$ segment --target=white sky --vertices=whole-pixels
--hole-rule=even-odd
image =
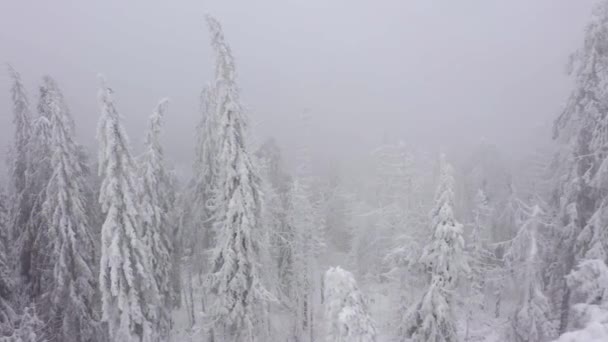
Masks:
[[[210,80],[213,64],[203,15],[208,12],[220,19],[236,59],[243,99],[258,137],[274,136],[288,152],[298,145],[298,116],[307,108],[313,116],[312,148],[316,156],[325,159],[346,158],[365,153],[388,137],[433,150],[438,144],[461,150],[483,138],[516,151],[559,112],[570,90],[570,80],[563,72],[568,56],[581,44],[584,27],[589,18],[592,0],[383,0],[149,1],[66,1],[0,0],[0,62],[9,61],[20,70],[27,84],[34,105],[37,101],[37,87],[44,73],[56,77],[77,120],[80,141],[93,149],[96,123],[99,113],[96,101],[97,73],[103,72],[116,93],[117,107],[123,116],[134,146],[139,147],[148,116],[161,96],[172,98],[165,137],[168,153],[175,162],[189,169],[193,148],[194,127],[198,120],[198,95],[204,83]],[[0,72],[0,145],[9,145],[12,133],[9,82],[5,72]]]

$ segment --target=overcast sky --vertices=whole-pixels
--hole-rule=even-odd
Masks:
[[[96,99],[98,73],[104,73],[116,94],[117,108],[123,116],[134,147],[139,148],[148,116],[161,96],[172,100],[166,122],[165,144],[173,162],[189,169],[193,148],[194,127],[199,118],[198,99],[202,86],[211,79],[213,63],[203,14],[212,14],[222,22],[226,36],[235,56],[244,105],[248,111],[256,137],[274,136],[289,153],[298,143],[298,116],[307,109],[312,116],[312,149],[321,159],[346,158],[369,150],[386,139],[399,139],[431,150],[441,144],[450,148],[469,146],[482,138],[514,151],[559,113],[572,84],[563,71],[569,55],[580,45],[593,0],[388,0],[156,1],[66,1],[0,0],[0,62],[9,61],[22,73],[33,103],[37,103],[37,87],[43,74],[54,76],[62,88],[77,122],[80,141],[92,149],[99,112]],[[7,147],[12,135],[12,118],[8,79],[4,70],[0,74],[0,144]]]

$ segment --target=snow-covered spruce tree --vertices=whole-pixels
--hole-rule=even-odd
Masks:
[[[260,250],[267,247],[263,241],[264,231],[260,226],[260,213],[261,207],[260,180],[248,154],[245,141],[246,120],[240,104],[233,59],[230,49],[226,43],[219,22],[207,15],[207,21],[211,36],[211,42],[217,58],[215,74],[214,90],[216,94],[216,116],[218,120],[217,158],[218,174],[215,203],[213,207],[215,239],[215,245],[211,252],[211,268],[207,281],[207,288],[211,298],[209,313],[211,333],[220,341],[248,341],[265,340],[259,332],[269,317],[264,304],[271,297],[261,282],[259,259]]]
[[[171,284],[172,266],[172,248],[169,233],[171,221],[170,223],[171,188],[170,179],[165,167],[164,153],[160,141],[162,118],[167,110],[168,100],[160,101],[150,118],[145,143],[145,151],[140,160],[139,173],[141,178],[139,193],[140,203],[142,210],[142,240],[150,250],[149,259],[152,274],[157,286],[161,300],[158,312],[158,330],[162,337],[166,339],[171,327],[171,317],[170,310],[174,301]]]
[[[201,106],[201,120],[196,129],[196,145],[192,184],[189,195],[191,208],[188,212],[189,216],[184,218],[187,225],[185,234],[189,237],[186,248],[190,251],[190,258],[197,261],[197,272],[200,277],[210,266],[205,262],[206,254],[211,247],[214,239],[212,209],[216,192],[218,172],[217,167],[218,154],[217,143],[219,128],[215,100],[216,89],[211,85],[206,85],[200,96]]]
[[[487,248],[486,244],[489,231],[489,222],[492,211],[487,197],[483,189],[479,189],[474,199],[475,207],[473,214],[473,221],[470,236],[470,241],[467,245],[468,261],[470,269],[468,280],[469,281],[467,297],[465,342],[468,341],[471,336],[470,326],[473,321],[479,320],[474,317],[485,310],[485,298],[486,278],[492,267],[493,256]]]
[[[291,297],[295,314],[294,335],[298,341],[314,341],[315,331],[314,319],[315,315],[315,294],[319,286],[317,279],[319,279],[318,260],[324,246],[321,224],[310,197],[307,179],[295,179],[292,186],[288,222],[294,233],[292,243],[293,268],[290,273],[292,288]]]
[[[15,258],[19,272],[26,289],[31,290],[33,279],[31,272],[33,260],[37,259],[33,246],[37,233],[31,223],[33,204],[36,194],[35,183],[32,176],[32,151],[33,143],[31,138],[34,129],[30,112],[29,101],[19,73],[13,67],[8,64],[8,70],[13,82],[11,92],[13,103],[13,121],[15,125],[14,144],[11,151],[11,163],[10,167],[11,183],[11,192],[14,197],[11,213],[11,225],[9,235],[10,241],[18,247],[13,250],[14,255],[8,257]],[[38,130],[43,127],[42,121],[38,121]],[[43,134],[42,138],[47,136]]]
[[[543,292],[542,273],[541,274],[543,264],[542,253],[544,253],[540,230],[544,226],[541,208],[536,205],[527,210],[528,219],[523,223],[514,239],[510,241],[504,257],[507,269],[513,277],[514,289],[517,294],[517,305],[511,319],[511,330],[509,334],[515,342],[535,341],[547,341],[556,336],[557,328],[552,319],[550,302]]]
[[[264,209],[263,214],[263,225],[267,229],[270,246],[269,253],[270,262],[275,268],[270,272],[265,272],[268,289],[274,293],[282,303],[287,303],[289,307],[292,301],[293,285],[293,252],[294,230],[288,221],[290,205],[290,192],[289,185],[291,181],[290,177],[286,175],[282,168],[280,149],[272,138],[263,143],[256,153],[256,158],[261,172]]]
[[[18,241],[18,248],[20,252],[20,258],[21,272],[24,289],[32,301],[37,302],[41,299],[45,301],[39,308],[39,313],[44,320],[48,316],[50,307],[47,302],[52,276],[51,244],[49,239],[47,218],[44,214],[43,207],[46,197],[46,189],[52,173],[51,166],[51,127],[48,112],[40,112],[40,116],[33,121],[33,133],[29,142],[28,152],[30,160],[26,176],[26,186],[24,192],[29,198],[31,209]]]
[[[61,93],[54,80],[45,76],[43,90],[44,106],[49,110],[51,134],[50,147],[52,151],[51,163],[52,175],[46,188],[45,202],[43,208],[48,225],[53,262],[53,280],[50,291],[51,313],[50,322],[51,329],[50,333],[55,339],[63,341],[95,341],[100,339],[98,327],[95,300],[95,293],[97,286],[95,261],[95,245],[91,227],[88,217],[86,179],[86,174],[79,159],[79,147],[74,139],[73,122],[68,112]]]
[[[111,340],[121,342],[134,341],[149,342],[158,340],[156,328],[158,293],[149,262],[149,250],[141,239],[142,221],[137,194],[137,185],[134,179],[136,167],[129,148],[129,142],[112,99],[112,90],[106,86],[105,82],[101,76],[99,95],[101,114],[98,128],[99,152],[99,171],[102,181],[99,199],[105,216],[101,236],[101,255],[99,280],[102,299],[102,321],[107,323]]]
[[[608,268],[603,260],[595,259],[583,260],[579,265],[567,278],[568,285],[572,292],[581,302],[574,307],[577,316],[573,319],[575,330],[563,334],[556,342],[602,342],[608,340]]]
[[[469,269],[463,249],[462,225],[455,220],[452,209],[454,201],[453,187],[454,183],[452,166],[445,159],[445,155],[440,156],[440,174],[439,183],[435,197],[435,206],[431,212],[431,222],[433,226],[431,241],[424,248],[419,262],[424,266],[428,280],[428,287],[422,297],[411,309],[406,330],[406,335],[416,342],[452,342],[458,340],[455,318],[453,312],[455,303],[452,294],[462,274],[468,273]]]
[[[377,331],[374,323],[369,313],[367,301],[358,288],[355,280],[352,274],[338,267],[328,269],[324,277],[324,284],[326,339],[327,342],[376,342]]]
[[[563,280],[580,260],[591,258],[599,258],[606,260],[608,253],[604,225],[598,225],[594,217],[603,217],[607,208],[605,204],[606,183],[608,140],[605,133],[608,126],[608,115],[606,87],[608,83],[608,50],[604,48],[608,43],[608,1],[602,1],[594,7],[592,19],[586,30],[583,46],[573,56],[571,65],[575,80],[575,86],[564,110],[554,123],[554,137],[564,143],[560,156],[560,164],[565,166],[557,176],[558,182],[554,196],[555,207],[558,211],[558,227],[561,233],[556,238],[555,272],[560,272],[559,276],[554,277],[559,283],[550,287],[560,289],[553,294],[555,304],[561,310],[560,332],[564,332],[569,324],[568,314],[571,306],[570,291]]]
[[[28,306],[23,309],[23,313],[13,322],[13,326],[10,332],[4,335],[0,336],[0,342],[48,342],[43,333],[45,326],[38,316],[34,305]]]
[[[13,204],[11,208],[11,230],[8,235],[11,239],[15,239],[19,236],[27,221],[31,208],[29,201],[29,197],[24,192],[26,185],[26,173],[29,163],[28,147],[32,130],[31,117],[28,98],[22,82],[20,74],[10,65],[8,65],[9,74],[13,81],[11,91],[11,95],[13,103],[13,122],[15,126],[14,141],[10,154],[10,163],[9,167],[10,175],[10,186],[9,190],[14,198]]]
[[[13,308],[14,292],[14,283],[12,270],[8,262],[7,247],[8,240],[7,235],[10,228],[10,215],[8,197],[0,185],[0,336],[5,336],[11,332],[12,323],[16,317],[16,313]]]

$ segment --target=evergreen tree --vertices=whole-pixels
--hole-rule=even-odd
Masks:
[[[460,276],[468,271],[468,265],[463,253],[464,243],[462,235],[462,225],[455,220],[452,209],[454,201],[453,187],[454,183],[452,166],[446,162],[445,156],[441,154],[440,163],[440,174],[439,183],[435,197],[435,205],[431,213],[431,222],[433,226],[433,233],[430,241],[424,248],[420,261],[426,270],[428,281],[428,288],[422,297],[412,309],[409,320],[410,324],[407,334],[415,341],[426,342],[452,342],[458,340],[455,317],[453,313],[454,303],[452,292],[456,287]]]
[[[35,302],[42,300],[39,313],[45,320],[49,315],[48,294],[50,290],[52,275],[51,246],[49,238],[49,228],[47,219],[44,213],[43,206],[46,199],[46,190],[52,173],[51,166],[51,147],[52,136],[49,112],[40,112],[40,116],[33,121],[33,133],[29,142],[28,151],[30,161],[26,176],[26,186],[24,192],[29,198],[31,206],[24,228],[20,235],[18,243],[20,254],[21,273],[28,296]]]
[[[564,334],[555,342],[602,342],[608,340],[608,268],[603,260],[595,259],[581,261],[577,268],[567,277],[567,284],[576,297],[581,299],[581,303],[575,305],[574,308],[577,314],[576,318],[576,322],[577,329]]]
[[[367,301],[358,288],[355,280],[351,273],[344,270],[338,267],[328,269],[324,277],[325,291],[324,297],[325,299],[326,338],[326,342],[376,342],[377,331],[374,323],[370,316]]]
[[[99,199],[106,217],[102,227],[101,261],[99,278],[102,300],[102,321],[107,323],[111,340],[120,342],[135,341],[149,342],[157,340],[156,325],[156,313],[158,302],[158,293],[149,262],[150,257],[148,248],[141,239],[142,220],[137,195],[137,185],[134,180],[135,172],[135,164],[129,149],[129,142],[112,99],[112,90],[106,86],[103,78],[99,95],[101,116],[98,128],[98,138],[100,146],[99,157],[99,171],[102,181]]]
[[[215,51],[217,61],[214,88],[216,103],[215,109],[218,120],[218,178],[214,204],[214,229],[216,234],[215,245],[211,252],[211,270],[208,276],[207,286],[212,302],[209,308],[212,334],[227,341],[255,341],[263,338],[260,334],[260,327],[264,325],[268,317],[264,304],[270,296],[262,284],[259,263],[261,249],[267,248],[261,223],[261,206],[260,181],[246,148],[245,137],[246,121],[239,102],[239,94],[236,84],[234,63],[230,49],[225,42],[219,22],[208,15],[207,21],[211,35],[212,46]]]
[[[13,83],[11,90],[11,95],[13,103],[13,122],[15,126],[14,143],[11,150],[10,167],[10,190],[15,199],[11,211],[12,216],[11,221],[11,230],[8,235],[15,240],[21,233],[28,219],[31,208],[29,201],[29,196],[25,193],[26,181],[26,174],[29,164],[28,148],[30,144],[30,139],[32,131],[32,122],[29,106],[28,98],[22,82],[20,74],[10,65],[8,65],[9,74],[12,79]]]
[[[86,175],[79,159],[79,147],[74,138],[74,124],[59,89],[53,79],[45,76],[43,90],[44,106],[49,110],[51,134],[50,148],[53,152],[51,159],[52,175],[46,188],[45,202],[43,208],[49,228],[50,242],[53,246],[53,279],[51,293],[52,334],[56,335],[56,339],[63,341],[99,341],[99,332],[97,328],[97,315],[95,311],[95,294],[97,283],[95,277],[95,242],[88,217]]]
[[[0,186],[0,336],[4,336],[11,332],[12,323],[16,318],[16,313],[13,308],[14,294],[14,283],[12,271],[8,262],[7,247],[8,242],[7,235],[10,228],[10,215],[8,198],[3,188]]]
[[[289,274],[291,276],[293,309],[295,314],[295,329],[294,334],[298,340],[309,341],[314,341],[314,324],[316,291],[319,287],[317,283],[318,275],[318,260],[324,246],[321,223],[310,198],[308,186],[306,179],[296,179],[294,183],[292,189],[288,222],[293,231],[292,250],[293,268]]]
[[[158,289],[161,301],[158,320],[159,325],[158,329],[165,339],[168,335],[171,325],[170,309],[174,301],[171,282],[172,270],[172,248],[169,236],[170,220],[171,190],[170,177],[165,167],[164,154],[160,139],[162,118],[167,110],[168,100],[162,100],[158,105],[150,118],[149,126],[145,143],[145,151],[140,160],[140,200],[142,211],[142,221],[144,230],[142,236],[142,240],[150,250],[149,261],[152,273]]]
[[[608,81],[608,50],[604,49],[608,41],[608,1],[601,1],[594,9],[591,22],[587,27],[583,46],[573,56],[571,65],[575,80],[575,86],[562,113],[556,120],[554,126],[554,137],[564,143],[563,149],[565,153],[558,154],[561,173],[557,174],[558,182],[553,199],[558,210],[558,228],[561,232],[556,238],[554,273],[560,272],[555,278],[558,283],[550,286],[559,290],[554,292],[555,305],[561,308],[560,332],[564,332],[569,324],[568,314],[571,306],[570,291],[563,279],[581,259],[598,258],[606,260],[607,254],[607,245],[603,225],[598,223],[597,218],[605,216],[606,206],[604,201],[607,182],[605,171],[608,167],[607,154],[608,141],[605,133],[608,126],[608,112],[605,88]]]
[[[488,199],[483,189],[479,189],[475,197],[475,207],[473,215],[473,223],[470,235],[470,242],[467,249],[470,269],[467,302],[467,309],[465,341],[468,341],[470,337],[470,326],[472,322],[481,319],[474,316],[485,311],[485,296],[486,280],[488,273],[491,269],[491,263],[494,258],[487,248],[486,241],[489,229],[489,220],[492,210],[489,204]]]
[[[507,269],[513,276],[514,284],[518,299],[516,308],[510,321],[512,328],[511,335],[513,340],[517,342],[534,341],[547,341],[556,335],[556,327],[552,319],[550,302],[543,292],[542,274],[541,272],[543,264],[542,254],[545,252],[542,248],[540,229],[543,225],[541,208],[537,205],[527,210],[529,217],[519,230],[515,238],[510,241],[505,257]]]

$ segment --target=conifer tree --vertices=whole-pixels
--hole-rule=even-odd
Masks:
[[[324,277],[325,291],[324,297],[326,301],[325,305],[326,337],[326,342],[376,342],[377,331],[374,323],[369,313],[368,304],[366,299],[360,291],[352,274],[338,267],[328,269]]]
[[[216,55],[215,81],[213,87],[216,97],[215,108],[218,125],[217,155],[218,179],[213,210],[215,238],[215,245],[211,252],[211,269],[208,276],[207,287],[212,299],[209,315],[212,332],[219,340],[234,341],[250,341],[263,340],[259,333],[269,316],[263,304],[271,297],[262,284],[259,264],[261,249],[267,247],[261,223],[261,205],[260,180],[247,151],[246,136],[246,120],[240,104],[238,89],[236,85],[234,63],[231,51],[225,41],[219,22],[208,15],[207,21],[211,35],[212,46]]]
[[[15,126],[14,143],[11,150],[10,166],[10,186],[9,190],[15,197],[11,211],[12,216],[11,221],[11,230],[8,235],[13,239],[16,239],[24,228],[30,213],[31,209],[29,202],[29,197],[24,192],[26,185],[26,172],[28,168],[29,162],[28,148],[32,131],[32,120],[29,105],[29,101],[19,73],[10,65],[8,65],[9,74],[12,79],[13,83],[11,90],[11,96],[13,103],[13,122]]]
[[[539,229],[543,226],[541,208],[537,205],[527,209],[528,218],[519,230],[515,238],[511,240],[505,255],[507,270],[513,275],[515,283],[515,290],[517,294],[517,306],[511,318],[512,337],[516,342],[533,341],[547,341],[556,336],[557,328],[552,320],[550,302],[543,292],[542,275],[542,253],[541,233]]]
[[[464,256],[464,241],[462,235],[462,225],[455,220],[452,209],[454,202],[454,195],[453,191],[454,183],[452,166],[445,159],[445,155],[440,156],[440,174],[439,183],[435,197],[435,205],[431,213],[431,222],[433,226],[431,241],[425,246],[420,261],[427,273],[428,287],[422,297],[411,310],[407,335],[415,342],[452,342],[458,339],[455,317],[453,313],[454,307],[454,299],[452,293],[458,283],[459,278],[469,271],[467,262]]]
[[[95,245],[91,226],[88,217],[86,175],[79,159],[79,147],[75,140],[73,128],[74,124],[60,90],[53,79],[48,76],[44,78],[43,95],[44,105],[49,112],[51,135],[50,145],[52,153],[51,162],[52,175],[46,188],[45,202],[43,207],[49,229],[50,243],[53,248],[53,280],[50,294],[51,298],[51,326],[57,330],[52,332],[56,339],[63,341],[95,341],[100,340],[95,307],[95,292],[97,287],[95,260]]]
[[[608,184],[606,174],[608,167],[606,130],[608,126],[605,85],[608,80],[608,51],[604,48],[608,42],[608,1],[602,1],[594,7],[592,19],[586,29],[583,46],[572,56],[570,70],[574,75],[575,86],[561,115],[554,122],[554,137],[563,143],[562,153],[558,154],[559,164],[563,165],[557,175],[558,180],[554,195],[554,204],[558,211],[558,227],[560,234],[556,234],[555,262],[553,270],[557,284],[550,284],[553,291],[554,303],[561,310],[560,332],[564,332],[569,326],[569,314],[571,306],[570,290],[564,279],[581,260],[599,258],[606,260],[608,253],[608,245],[603,226],[598,219],[606,216],[607,207],[604,194]]]
[[[98,128],[99,152],[99,173],[102,181],[99,199],[105,216],[101,236],[101,255],[99,280],[102,300],[102,321],[107,323],[111,340],[120,342],[135,341],[149,342],[158,340],[156,328],[158,293],[149,262],[149,250],[141,239],[142,221],[137,195],[137,185],[134,179],[136,167],[129,148],[129,142],[112,99],[112,90],[105,85],[105,81],[101,77],[101,87],[99,93],[101,116]]]
[[[165,167],[164,154],[160,141],[162,118],[167,110],[168,100],[164,99],[159,103],[150,118],[145,143],[145,151],[140,160],[140,201],[142,209],[142,221],[144,230],[142,236],[143,241],[150,250],[149,259],[152,273],[158,289],[161,301],[158,313],[159,331],[163,337],[167,338],[171,325],[170,310],[174,301],[171,282],[172,270],[172,250],[171,241],[169,237],[170,221],[171,190],[170,177]]]

